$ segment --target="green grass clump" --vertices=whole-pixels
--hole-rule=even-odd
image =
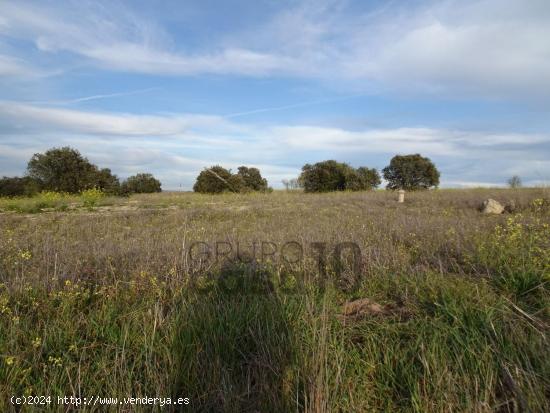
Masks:
[[[296,367],[294,356],[295,349],[292,334],[292,315],[288,314],[289,309],[274,295],[238,295],[212,291],[206,295],[187,296],[177,319],[172,351],[175,357],[174,376],[174,394],[190,394],[194,407],[201,411],[219,411],[236,412],[257,410],[267,412],[290,411],[294,404],[292,383],[285,382],[289,371]]]
[[[50,191],[43,191],[31,197],[0,198],[0,211],[11,211],[21,213],[30,213],[30,214],[53,210],[64,211],[68,209],[69,203],[73,201],[75,197],[69,194],[61,193]]]
[[[544,219],[536,215],[527,221],[523,220],[521,214],[507,218],[504,224],[496,226],[492,232],[481,237],[474,252],[473,262],[483,267],[491,277],[492,281],[499,289],[519,300],[528,304],[535,310],[547,310],[550,304],[548,300],[550,284],[550,244],[549,240],[550,226]]]
[[[193,411],[239,412],[244,411],[419,411],[520,411],[528,407],[535,411],[544,411],[549,405],[545,396],[550,370],[544,331],[493,290],[490,285],[458,277],[420,274],[412,278],[378,280],[378,285],[359,294],[379,297],[380,303],[394,303],[400,295],[408,312],[346,319],[341,316],[342,293],[333,290],[297,295],[231,293],[218,289],[202,292],[179,288],[167,294],[166,286],[154,278],[142,274],[134,282],[99,286],[83,281],[60,281],[50,291],[26,286],[17,291],[7,291],[4,286],[0,295],[0,345],[3,350],[0,365],[0,381],[6,394],[48,394],[61,397],[78,385],[83,393],[142,397],[149,394],[191,398]]]

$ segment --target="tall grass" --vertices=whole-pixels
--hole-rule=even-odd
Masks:
[[[480,412],[549,411],[550,363],[548,356],[548,254],[550,217],[544,192],[536,190],[444,191],[409,194],[405,205],[396,205],[393,195],[386,192],[312,195],[289,193],[211,196],[188,194],[163,194],[111,200],[109,207],[37,214],[5,213],[0,216],[0,410],[17,411],[9,402],[10,395],[190,397],[191,405],[183,409],[166,407],[162,411],[261,412]],[[270,240],[277,245],[294,240],[304,245],[305,259],[293,267],[283,263],[277,253],[268,261],[229,265],[225,262],[208,262],[199,268],[194,267],[187,253],[190,243],[224,241],[249,247],[253,241]],[[320,268],[310,248],[312,242],[327,242],[328,250],[344,240],[356,242],[363,252],[360,285],[351,291],[329,283],[324,289],[314,282],[289,290],[276,280],[315,280]],[[486,217],[475,208],[488,195],[506,202],[515,200],[516,213]],[[379,303],[385,311],[345,316],[342,305],[360,297]],[[212,282],[205,287],[191,281],[207,274]],[[123,411],[152,411],[150,406],[119,407]],[[63,411],[68,408],[51,404],[45,411]],[[106,411],[106,407],[95,406],[84,411]]]

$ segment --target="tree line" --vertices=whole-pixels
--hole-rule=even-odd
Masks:
[[[298,178],[281,181],[287,189],[295,189],[302,188],[306,192],[355,191],[371,190],[377,188],[382,182],[380,174],[375,168],[361,167],[355,168],[345,163],[338,162],[333,159],[312,164],[307,164],[302,167],[302,172]],[[392,158],[389,165],[382,170],[383,176],[388,183],[387,188],[411,190],[428,189],[439,185],[439,172],[431,160],[418,154],[410,155],[397,155]],[[257,168],[239,167],[236,173],[217,165],[205,169],[199,174],[193,188],[195,192],[204,193],[270,191],[267,180],[262,177],[260,172]]]
[[[107,168],[100,168],[92,163],[75,149],[68,147],[50,149],[44,153],[34,154],[28,163],[25,177],[5,177],[0,180],[0,196],[29,196],[44,190],[71,193],[77,193],[87,189],[96,188],[113,195],[127,195],[133,193],[149,193],[161,191],[161,182],[149,173],[139,173],[122,181]],[[298,178],[282,182],[287,189],[302,188],[306,192],[353,191],[373,190],[382,183],[381,175],[375,168],[361,167],[355,168],[346,163],[338,162],[334,160],[328,160],[316,163],[304,165]],[[235,173],[219,165],[215,165],[200,172],[193,187],[194,192],[212,194],[226,192],[242,193],[247,192],[268,192],[272,190],[257,168],[244,166],[240,166]],[[382,170],[383,177],[387,182],[387,188],[411,190],[426,189],[438,186],[440,174],[431,160],[418,154],[397,155],[392,158],[389,165]]]
[[[354,168],[345,163],[328,160],[311,165],[307,164],[303,166],[301,174],[295,182],[289,181],[289,185],[296,185],[303,188],[305,192],[323,192],[347,190],[352,191],[360,191],[376,189],[381,183],[381,176],[375,168],[362,167]],[[382,169],[383,178],[387,181],[387,189],[398,189],[412,190],[427,189],[439,186],[439,172],[431,160],[418,154],[410,155],[397,155],[392,158],[389,165]]]
[[[0,181],[0,196],[31,196],[41,191],[51,191],[69,193],[78,193],[87,189],[96,188],[101,190],[108,194],[121,196],[136,193],[149,193],[161,191],[161,183],[150,174],[146,173],[139,173],[121,182],[117,176],[113,174],[109,168],[100,168],[81,155],[78,150],[68,147],[53,148],[43,153],[37,153],[32,156],[27,165],[26,175],[22,177],[3,177]]]

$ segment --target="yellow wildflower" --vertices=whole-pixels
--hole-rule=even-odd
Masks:
[[[48,360],[52,365],[52,366],[57,367],[61,367],[62,365],[62,361],[61,357],[56,357],[50,356],[49,355]]]
[[[24,260],[27,261],[31,259],[32,257],[32,255],[30,251],[26,250],[21,250],[19,254],[19,257]]]

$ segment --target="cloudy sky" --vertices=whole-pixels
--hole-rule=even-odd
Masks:
[[[199,170],[216,163],[232,169],[242,164],[259,167],[272,186],[281,187],[280,180],[297,176],[303,164],[332,158],[356,166],[383,168],[395,154],[420,153],[431,158],[442,172],[442,187],[500,185],[516,173],[529,185],[550,183],[550,6],[549,0],[357,0],[236,0],[48,1],[0,0],[0,175],[22,175],[31,155],[55,146],[74,146],[100,167],[109,167],[122,178],[141,171],[154,173],[167,189],[190,189]]]

